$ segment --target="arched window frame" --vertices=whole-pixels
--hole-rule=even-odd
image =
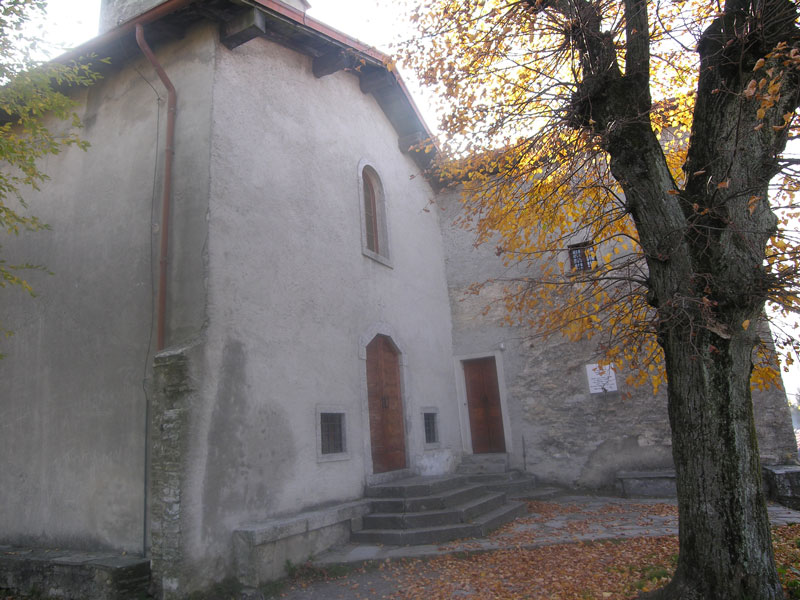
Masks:
[[[361,226],[361,237],[362,253],[372,259],[391,268],[390,245],[386,216],[386,207],[385,192],[381,179],[375,166],[366,160],[362,160],[359,164],[358,172],[359,192],[359,202]]]

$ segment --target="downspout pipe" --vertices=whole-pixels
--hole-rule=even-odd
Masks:
[[[138,46],[155,70],[168,93],[165,154],[164,159],[159,264],[159,277],[157,303],[157,319],[156,352],[163,350],[165,343],[166,310],[170,207],[172,190],[172,170],[175,151],[174,146],[176,113],[177,109],[177,94],[174,86],[145,40],[142,22],[137,22],[135,26],[135,35]],[[147,543],[149,524],[148,512],[149,496],[150,428],[150,403],[148,398],[145,409],[145,433],[144,480],[142,556],[147,556]]]
[[[155,56],[145,39],[142,23],[136,23],[135,35],[137,43],[142,52],[152,65],[168,92],[167,111],[166,140],[163,170],[163,182],[159,264],[159,276],[157,306],[157,319],[156,352],[164,350],[165,340],[168,253],[169,245],[169,229],[170,207],[172,184],[172,167],[175,153],[174,148],[175,126],[177,103],[177,96],[175,88],[164,69]]]

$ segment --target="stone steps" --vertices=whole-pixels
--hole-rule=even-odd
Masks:
[[[467,477],[468,482],[485,486],[487,489],[506,492],[510,496],[522,496],[536,488],[536,482],[532,475],[509,468],[509,459],[507,453],[489,453],[487,454],[475,454],[462,456],[462,461],[456,470],[457,474]]]
[[[504,492],[510,497],[523,496],[533,491],[536,487],[536,480],[532,475],[515,470],[511,470],[503,473],[497,473],[475,474],[468,477],[468,482],[472,484],[480,485],[489,490],[493,491]]]
[[[490,491],[483,485],[469,482],[465,476],[445,476],[441,477],[415,477],[386,484],[367,487],[365,494],[371,501],[372,513],[363,517],[363,529],[352,533],[350,539],[351,543],[394,545],[409,545],[432,544],[464,538],[483,536],[489,531],[525,513],[526,508],[523,502],[508,502],[505,492]]]
[[[509,465],[507,453],[490,453],[486,454],[480,454],[464,455],[461,462],[456,471],[459,474],[469,475],[507,472]]]
[[[364,529],[406,529],[430,527],[468,522],[484,513],[505,504],[506,498],[504,494],[500,493],[489,494],[485,493],[476,498],[444,510],[427,510],[416,512],[382,513],[373,513],[362,518]]]
[[[366,487],[365,496],[371,498],[408,498],[432,495],[455,488],[466,483],[466,477],[450,476],[415,476],[387,483]]]
[[[504,524],[526,513],[526,505],[521,502],[508,502],[476,518],[472,522],[424,527],[401,529],[365,529],[351,534],[351,542],[355,543],[393,545],[397,546],[435,544],[465,538],[481,537]]]
[[[485,492],[485,486],[478,484],[467,484],[450,489],[442,491],[434,495],[423,496],[412,498],[392,498],[376,499],[371,501],[372,512],[418,512],[432,510],[441,510],[464,503],[479,496]]]

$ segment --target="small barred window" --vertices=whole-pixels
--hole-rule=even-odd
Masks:
[[[437,413],[431,412],[424,412],[424,420],[425,442],[427,444],[433,444],[438,443],[437,417]]]
[[[345,440],[344,413],[320,413],[321,453],[322,455],[342,453],[346,451]]]
[[[595,262],[593,248],[593,243],[590,241],[580,243],[568,246],[569,255],[571,267],[573,271],[587,271],[595,268]]]

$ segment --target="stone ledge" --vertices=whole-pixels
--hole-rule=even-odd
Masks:
[[[123,600],[143,598],[148,592],[150,581],[150,560],[145,558],[108,552],[88,552],[53,549],[40,549],[0,546],[0,588],[22,594],[40,594],[55,598],[79,598],[83,600]]]
[[[370,502],[365,499],[318,510],[302,513],[296,516],[280,519],[271,520],[264,523],[243,525],[234,532],[246,538],[249,543],[256,545],[277,541],[292,536],[304,533],[340,522],[361,517],[369,512]]]
[[[371,503],[367,500],[359,500],[307,512],[292,517],[270,520],[262,523],[246,524],[235,530],[233,534],[234,557],[237,575],[241,583],[247,586],[255,587],[285,575],[285,567],[287,560],[295,563],[304,562],[312,555],[348,541],[351,531],[360,529],[363,516],[369,512]]]
[[[677,493],[675,480],[676,476],[675,471],[670,469],[642,471],[621,471],[616,474],[615,481],[618,492],[624,497],[676,497]]]
[[[800,466],[796,465],[770,465],[762,467],[764,489],[768,498],[792,509],[800,510]]]
[[[676,497],[674,470],[661,470],[659,471],[619,471],[616,476],[616,484],[617,490],[623,497],[652,497],[656,496],[667,497]],[[763,465],[762,470],[762,480],[765,493],[769,499],[794,510],[800,510],[800,465]]]

